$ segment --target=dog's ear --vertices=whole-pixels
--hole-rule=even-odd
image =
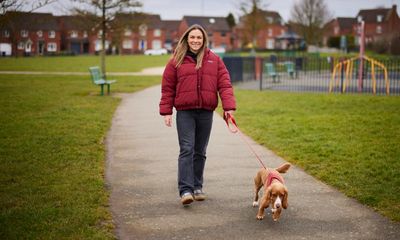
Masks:
[[[282,207],[285,209],[287,209],[288,205],[288,191],[286,187],[284,187],[284,193],[282,203]]]
[[[265,198],[267,206],[269,206],[271,199],[272,193],[272,189],[270,185],[266,190],[264,194],[265,194]]]

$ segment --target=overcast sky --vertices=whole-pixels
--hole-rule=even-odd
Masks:
[[[227,16],[230,12],[237,16],[241,15],[241,11],[239,10],[240,4],[243,0],[142,0],[143,6],[141,10],[148,13],[159,14],[162,20],[179,20],[185,15],[208,16]],[[400,0],[325,0],[325,2],[332,13],[334,17],[355,17],[360,9],[369,9],[379,7],[390,8],[393,4],[400,5]],[[266,3],[266,9],[272,11],[276,11],[282,16],[285,21],[289,20],[292,7],[295,2],[298,2],[302,0],[265,0],[262,2]],[[51,12],[55,15],[67,14],[71,5],[70,0],[59,0],[58,3],[53,4],[40,9],[35,12]]]

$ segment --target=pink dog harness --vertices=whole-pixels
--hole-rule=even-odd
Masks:
[[[276,179],[277,180],[283,184],[284,184],[284,180],[280,174],[275,170],[269,170],[269,175],[268,173],[267,178],[265,182],[265,186],[268,187],[269,187],[274,179]]]

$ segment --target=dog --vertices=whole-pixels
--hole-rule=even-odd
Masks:
[[[256,218],[261,221],[264,217],[264,210],[270,206],[271,206],[272,218],[274,221],[278,221],[282,212],[282,208],[287,210],[288,204],[288,191],[284,183],[284,180],[280,173],[286,173],[291,165],[288,163],[286,163],[275,169],[269,168],[263,168],[258,171],[254,179],[255,187],[255,195],[253,205],[255,207],[259,206],[258,212]],[[260,190],[264,185],[264,193],[261,200],[259,205],[258,202],[259,197],[258,195]]]

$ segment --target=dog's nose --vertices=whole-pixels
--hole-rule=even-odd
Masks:
[[[276,208],[280,208],[281,205],[278,203],[276,204]]]

